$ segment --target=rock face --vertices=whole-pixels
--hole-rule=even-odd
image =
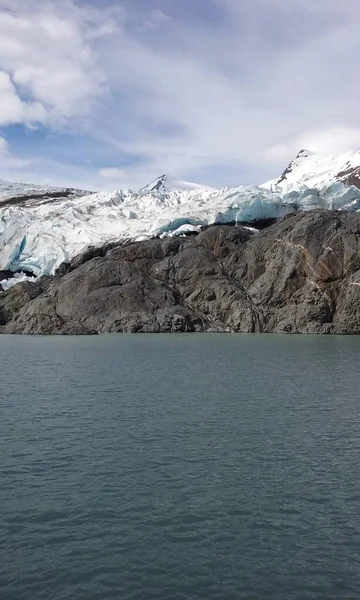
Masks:
[[[256,234],[241,226],[212,226],[195,236],[114,245],[105,250],[93,249],[76,258],[73,263],[62,265],[57,276],[42,278],[34,283],[19,283],[8,291],[0,293],[0,329],[2,333],[37,333],[86,334],[100,332],[183,332],[200,331],[294,333],[360,333],[360,214],[339,213],[326,211],[313,211],[291,215]]]

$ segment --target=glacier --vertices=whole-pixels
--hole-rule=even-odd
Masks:
[[[32,198],[31,202],[0,203],[0,271],[10,271],[17,274],[13,279],[4,279],[0,283],[4,289],[27,277],[30,272],[36,277],[43,275],[53,275],[60,264],[71,259],[86,248],[120,240],[142,240],[157,236],[162,237],[187,234],[198,231],[205,225],[225,223],[242,223],[256,228],[256,221],[280,218],[299,210],[321,209],[360,211],[360,189],[337,182],[315,187],[300,185],[289,190],[275,185],[253,186],[242,186],[220,189],[196,187],[186,182],[178,190],[174,184],[169,191],[163,181],[160,185],[152,184],[137,192],[130,190],[119,190],[112,192],[84,193],[43,201],[38,189],[39,199]],[[4,190],[1,197],[7,198]]]
[[[306,149],[302,149],[290,163],[283,173],[279,178],[267,182],[261,187],[283,194],[301,188],[311,188],[322,189],[334,182],[341,182],[349,185],[350,180],[352,185],[360,186],[360,150],[351,150],[339,153],[333,153],[313,151]]]

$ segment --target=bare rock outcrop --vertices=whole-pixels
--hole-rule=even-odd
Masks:
[[[19,284],[0,294],[0,330],[4,333],[36,333],[85,334],[108,332],[181,332],[204,331],[284,333],[360,333],[360,214],[316,210],[310,212],[293,214],[255,235],[245,227],[221,225],[207,228],[196,236],[112,245],[104,249],[92,249],[60,268],[57,276]]]

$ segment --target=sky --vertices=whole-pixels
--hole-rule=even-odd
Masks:
[[[360,0],[239,0],[0,0],[0,178],[94,190],[125,188],[137,189],[164,173],[176,178],[219,187],[243,184],[259,184],[279,175],[300,149],[337,152],[360,147],[359,73],[360,39]]]

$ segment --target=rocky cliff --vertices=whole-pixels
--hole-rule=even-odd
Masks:
[[[68,264],[62,264],[56,277],[43,277],[34,283],[23,282],[0,294],[0,332],[5,333],[37,333],[84,334],[102,332],[189,332],[193,331],[360,334],[360,214],[317,210],[291,215],[262,231],[255,234],[245,227],[223,225],[206,228],[197,235],[168,239],[154,239],[136,243],[118,244],[89,250]]]

